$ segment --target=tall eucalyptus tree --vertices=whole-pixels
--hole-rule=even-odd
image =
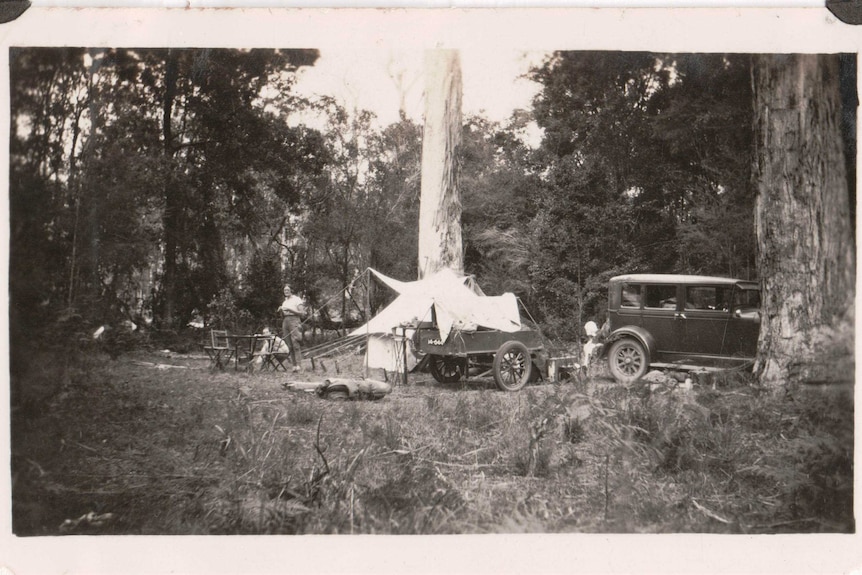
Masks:
[[[855,114],[856,101],[842,106],[840,86],[842,63],[839,55],[796,55],[758,55],[754,64],[756,154],[754,160],[754,177],[758,192],[756,218],[759,269],[763,283],[764,301],[756,372],[762,382],[775,385],[797,382],[845,382],[853,380],[856,252],[850,217],[852,197],[845,166],[842,114],[845,107]],[[855,60],[847,63],[851,82],[855,85]]]

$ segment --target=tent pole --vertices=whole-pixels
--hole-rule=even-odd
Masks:
[[[370,340],[369,325],[371,316],[370,315],[370,273],[367,268],[365,272],[366,290],[366,296],[365,300],[366,306],[365,314],[366,324],[366,343],[365,364],[364,375],[367,380],[369,377],[369,352]]]
[[[407,384],[408,373],[407,364],[407,348],[406,327],[402,326],[402,340],[401,344],[402,348],[402,370],[403,374],[402,379],[402,384],[406,386]]]

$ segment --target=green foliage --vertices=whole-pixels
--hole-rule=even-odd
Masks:
[[[320,140],[306,130],[288,128],[282,119],[267,111],[262,97],[270,81],[286,70],[313,62],[317,58],[314,51],[226,50],[169,50],[163,54],[153,53],[153,67],[165,66],[164,87],[172,98],[164,101],[165,115],[187,118],[177,130],[165,123],[162,133],[165,158],[172,164],[173,171],[163,190],[167,218],[163,220],[165,239],[165,271],[162,317],[172,321],[173,305],[189,292],[178,289],[183,280],[181,261],[210,295],[224,285],[225,239],[256,238],[260,228],[258,207],[273,196],[283,202],[283,208],[298,204],[303,183],[320,171],[325,155],[317,146]],[[181,145],[184,139],[199,143],[194,146]],[[209,298],[194,303],[199,309]]]
[[[9,261],[10,283],[10,327],[13,333],[33,333],[57,316],[62,309],[66,294],[54,271],[62,268],[65,260],[64,247],[53,240],[50,230],[53,210],[51,204],[49,189],[44,180],[18,173],[13,165],[10,187],[10,244]]]
[[[184,325],[227,288],[255,320],[268,322],[277,284],[287,278],[316,308],[328,301],[327,319],[357,321],[361,315],[348,296],[337,297],[368,265],[403,280],[415,277],[422,128],[406,119],[379,130],[366,110],[350,113],[328,96],[304,102],[291,94],[297,68],[315,63],[316,50],[147,49],[21,49],[11,52],[12,140],[10,150],[12,229],[13,324],[40,320],[42,311],[72,304],[89,317],[111,318],[153,313],[166,330]],[[747,58],[733,55],[668,55],[644,53],[559,52],[530,73],[543,86],[531,111],[519,111],[501,125],[476,117],[465,120],[459,161],[466,267],[489,294],[513,291],[553,338],[575,340],[586,319],[603,320],[606,279],[619,272],[672,271],[753,275],[749,164],[751,108]],[[290,121],[299,109],[319,116],[326,127],[322,132]],[[532,150],[522,137],[533,120],[545,131],[541,147]],[[387,302],[388,294],[376,289],[369,294],[372,310]],[[275,260],[288,276],[275,282]]]
[[[365,294],[351,300],[344,290],[367,266],[404,280],[417,276],[416,252],[420,178],[421,130],[417,125],[405,119],[380,131],[373,127],[372,118],[368,113],[358,113],[353,117],[331,99],[322,98],[316,107],[328,120],[325,142],[329,162],[325,169],[326,175],[305,198],[306,217],[299,230],[305,246],[303,261],[297,262],[296,271],[306,282],[304,287],[315,309],[327,302],[326,317],[340,321],[360,315],[357,307],[364,311]],[[371,308],[377,309],[386,302],[387,294],[377,289],[371,293]]]
[[[403,118],[397,123],[385,128],[378,134],[372,134],[369,191],[363,201],[362,218],[366,223],[361,230],[361,243],[367,254],[368,265],[393,277],[406,280],[417,277],[417,261],[418,223],[422,137],[421,127]]]
[[[710,466],[720,469],[723,455],[722,446],[733,443],[732,429],[728,426],[719,429],[713,426],[711,412],[683,394],[661,393],[657,394],[647,393],[641,399],[630,405],[627,416],[639,431],[635,437],[654,448],[659,469],[675,473],[692,470],[700,471]]]
[[[247,312],[259,325],[258,329],[264,326],[278,327],[274,325],[279,321],[276,311],[283,298],[283,289],[284,283],[280,265],[280,256],[273,250],[257,252],[253,255],[244,278],[244,283],[242,287],[243,295],[240,299],[240,307]]]
[[[668,473],[680,480],[687,477],[731,479],[726,488],[745,500],[757,492],[762,497],[776,502],[779,521],[765,522],[754,530],[812,529],[816,530],[851,529],[854,524],[852,505],[853,400],[851,390],[836,388],[808,388],[789,394],[771,392],[754,395],[747,386],[720,391],[703,389],[695,395],[663,392],[645,393],[629,404],[624,419],[638,431],[633,437],[651,449],[656,471]]]
[[[302,193],[327,160],[319,133],[304,127],[289,126],[273,109],[286,113],[302,104],[289,95],[296,67],[314,64],[318,53],[313,50],[141,50],[21,48],[12,53],[12,106],[11,179],[12,216],[18,223],[13,231],[13,265],[22,272],[13,274],[12,293],[21,318],[31,318],[40,304],[73,306],[90,318],[113,321],[123,317],[135,317],[154,308],[165,329],[183,325],[233,279],[228,272],[226,244],[257,240],[266,226],[260,221],[276,209],[281,213],[272,219],[283,227],[287,210],[298,205]],[[25,263],[39,260],[53,271],[48,277],[31,270],[42,268]],[[278,228],[266,231],[269,242],[278,237]]]
[[[465,267],[477,276],[480,285],[489,293],[512,292],[528,301],[532,296],[529,271],[530,258],[534,251],[534,239],[530,232],[530,224],[537,214],[537,191],[539,180],[535,173],[536,167],[530,163],[531,151],[517,134],[521,126],[517,119],[502,126],[474,117],[467,120],[463,130],[459,186],[461,190],[463,207],[462,222],[465,241]]]
[[[527,257],[533,307],[550,332],[559,338],[574,339],[586,319],[603,320],[606,280],[614,274],[642,271],[747,276],[753,275],[753,196],[749,181],[751,138],[751,98],[747,58],[727,55],[666,55],[645,53],[559,52],[533,71],[531,77],[543,86],[533,106],[537,123],[545,130],[535,161],[542,164],[542,176],[533,192],[539,208],[530,223],[534,241]]]
[[[253,333],[256,325],[255,320],[247,310],[240,307],[236,296],[230,289],[225,288],[216,295],[207,307],[207,325],[217,329],[226,329],[233,333]]]
[[[121,517],[106,533],[306,533],[663,532],[853,532],[853,388],[793,388],[788,394],[756,392],[749,381],[683,391],[669,387],[623,387],[602,379],[582,379],[569,384],[530,386],[517,393],[492,392],[493,382],[478,380],[466,386],[442,387],[413,379],[379,402],[333,402],[312,394],[278,391],[279,375],[208,372],[196,359],[158,355],[158,362],[177,362],[188,369],[153,369],[124,358],[111,362],[96,354],[36,356],[13,374],[12,445],[13,527],[17,535],[52,534],[66,517],[79,517],[96,506]],[[361,362],[343,369],[362,371]]]
[[[790,437],[789,443],[766,463],[762,471],[780,475],[777,479],[785,509],[793,519],[823,518],[822,528],[853,526],[854,431],[851,424],[854,420],[854,395],[852,387],[833,386],[792,389],[787,408],[781,411],[788,424],[783,432]],[[792,471],[782,473],[788,460],[793,463]]]

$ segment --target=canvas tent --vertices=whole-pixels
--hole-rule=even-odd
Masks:
[[[396,327],[430,321],[435,317],[441,338],[444,342],[453,331],[474,331],[479,328],[488,328],[506,332],[514,332],[522,329],[515,294],[508,293],[498,296],[485,296],[470,276],[462,276],[449,269],[443,269],[422,280],[407,282],[396,280],[369,268],[369,272],[378,280],[398,293],[397,298],[367,323],[353,331],[349,336],[368,335],[367,362],[369,367],[394,371],[398,368],[397,353],[393,331]],[[412,353],[408,353],[408,370],[418,361]]]

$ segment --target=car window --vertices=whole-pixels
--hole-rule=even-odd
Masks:
[[[677,307],[676,292],[676,285],[667,284],[665,285],[647,285],[645,293],[645,308],[675,309]]]
[[[728,311],[730,307],[732,288],[728,287],[702,286],[687,286],[686,291],[685,310],[705,310]]]
[[[639,308],[641,300],[641,286],[634,284],[623,284],[621,292],[622,294],[621,303],[621,307],[634,308]]]
[[[759,289],[737,289],[734,294],[733,307],[735,310],[740,309],[760,309],[760,293]]]

